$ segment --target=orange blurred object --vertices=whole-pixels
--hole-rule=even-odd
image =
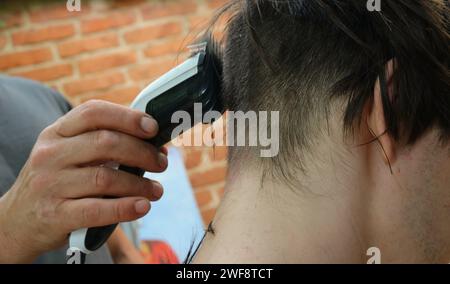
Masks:
[[[143,241],[141,245],[141,252],[144,257],[146,264],[180,264],[179,260],[177,256],[173,250],[170,245],[163,241]]]

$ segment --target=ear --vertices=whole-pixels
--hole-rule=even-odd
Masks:
[[[380,78],[378,78],[374,86],[373,103],[368,111],[367,122],[370,132],[374,139],[376,138],[381,145],[380,153],[382,156],[386,164],[395,162],[395,142],[389,133],[384,114],[383,105],[380,82]],[[390,97],[392,97],[392,79],[394,67],[393,60],[390,60],[386,65],[386,80],[388,95]]]

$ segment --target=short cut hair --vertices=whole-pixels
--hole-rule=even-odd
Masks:
[[[224,44],[223,99],[228,110],[280,110],[280,154],[269,161],[273,174],[292,180],[296,168],[303,168],[300,154],[318,142],[314,140],[325,130],[321,122],[326,121],[332,101],[339,98],[344,103],[343,130],[349,134],[360,125],[364,107],[372,101],[374,85],[378,77],[385,79],[385,65],[394,58],[393,91],[390,97],[383,91],[382,99],[388,133],[395,139],[406,144],[412,144],[432,126],[438,126],[443,142],[450,138],[450,88],[449,65],[450,47],[449,42],[448,1],[430,0],[381,0],[381,11],[368,11],[366,0],[232,0],[220,13],[230,15]],[[230,149],[231,160],[244,153],[237,147]]]

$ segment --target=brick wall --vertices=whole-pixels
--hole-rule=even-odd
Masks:
[[[66,0],[50,2],[41,1],[27,8],[16,5],[11,9],[0,13],[0,72],[7,74],[21,76],[40,81],[58,90],[75,105],[91,99],[101,99],[123,104],[129,104],[144,86],[183,60],[186,56],[185,46],[201,31],[213,14],[214,10],[224,4],[226,0],[91,0],[81,0],[82,11],[69,13],[66,9]],[[226,147],[190,147],[183,149],[186,165],[205,223],[210,221],[222,195],[226,170]]]

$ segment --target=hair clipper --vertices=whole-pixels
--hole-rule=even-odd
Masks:
[[[224,109],[220,95],[222,80],[222,63],[212,38],[207,41],[190,47],[194,54],[181,64],[175,67],[142,90],[133,102],[131,108],[145,112],[155,118],[159,125],[159,134],[147,141],[157,147],[162,146],[171,140],[172,130],[180,123],[172,123],[171,118],[173,113],[180,110],[186,111],[194,118],[194,103],[202,103],[202,113],[214,110],[223,113]],[[112,224],[106,226],[80,229],[71,233],[70,240],[70,247],[74,250],[79,249],[83,254],[88,254],[98,249],[104,244],[118,224]],[[117,169],[139,176],[143,176],[145,170],[121,165]],[[192,121],[191,127],[201,121]]]

